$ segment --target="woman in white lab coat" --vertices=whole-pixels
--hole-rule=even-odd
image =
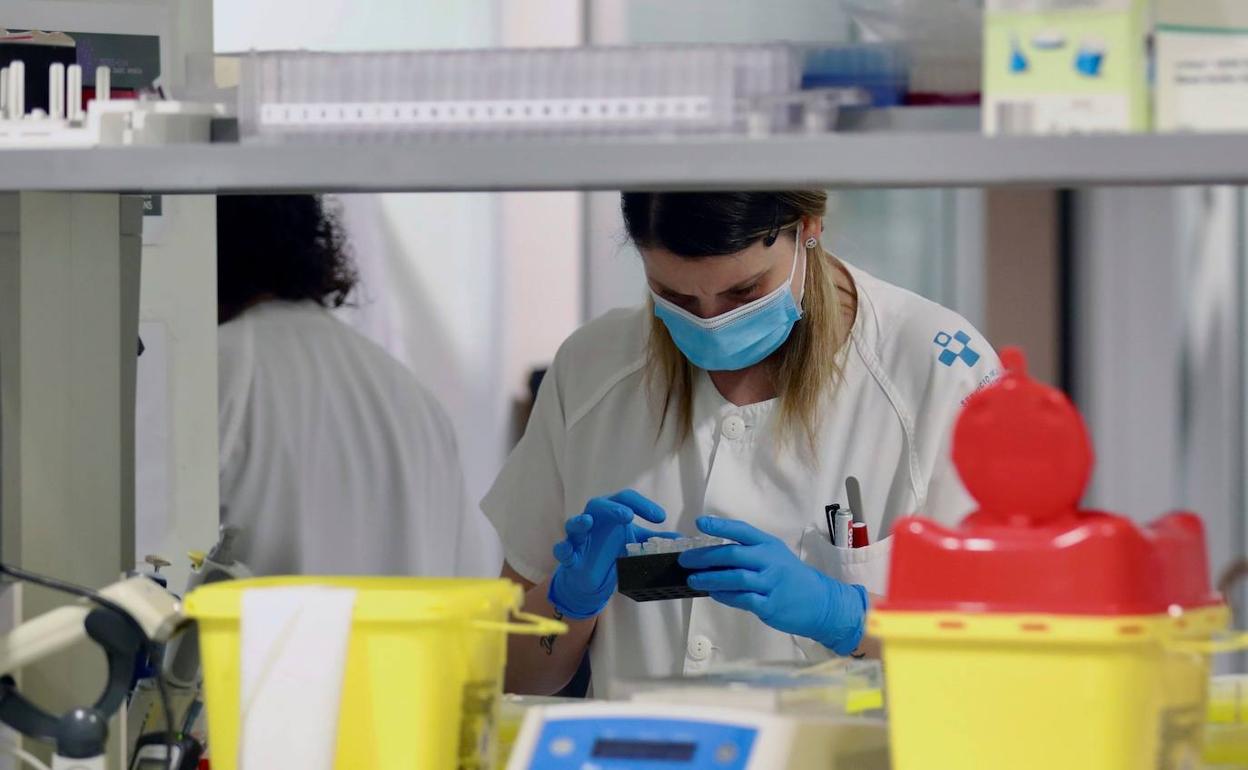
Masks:
[[[498,573],[496,534],[475,506],[468,506],[452,426],[440,404],[403,365],[329,312],[345,303],[356,285],[354,268],[337,220],[313,195],[228,197],[217,200],[220,501],[223,521],[240,528],[239,557],[257,574],[489,575]]]
[[[718,193],[625,193],[621,202],[627,231],[642,255],[652,300],[643,308],[613,311],[577,330],[562,346],[542,386],[527,430],[482,505],[504,543],[504,574],[527,587],[526,610],[567,620],[571,631],[561,638],[511,641],[507,687],[520,692],[555,692],[568,680],[589,645],[595,695],[609,695],[613,680],[697,672],[732,660],[812,660],[873,652],[862,634],[872,600],[885,591],[892,521],[916,512],[951,522],[970,510],[970,503],[949,461],[948,443],[961,402],[997,376],[998,360],[984,339],[959,315],[846,264],[820,246],[826,193],[813,191]],[[680,562],[695,571],[689,585],[710,592],[709,598],[637,603],[616,593],[615,561],[627,542],[650,538],[651,530],[724,537],[736,544],[685,552]],[[859,478],[871,545],[850,550],[830,543],[825,507],[844,503],[848,476]]]

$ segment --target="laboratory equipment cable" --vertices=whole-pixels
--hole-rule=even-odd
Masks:
[[[0,574],[22,582],[26,582],[59,592],[83,598],[120,616],[139,633],[140,637],[148,641],[149,646],[148,653],[156,658],[158,663],[163,656],[147,635],[135,618],[118,604],[91,589],[66,581],[34,573],[0,562]],[[162,709],[166,722],[166,747],[165,770],[173,770],[172,761],[175,740],[172,708],[166,685],[159,673],[156,677]],[[157,671],[161,670],[157,664]]]

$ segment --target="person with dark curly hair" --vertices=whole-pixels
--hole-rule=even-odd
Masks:
[[[453,430],[445,411],[406,367],[329,312],[350,302],[358,279],[337,214],[319,198],[310,195],[220,196],[217,208],[218,251],[220,499],[223,522],[240,528],[241,559],[258,574],[498,575],[496,536],[478,509],[467,501]]]

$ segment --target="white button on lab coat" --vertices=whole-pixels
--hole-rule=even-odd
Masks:
[[[497,534],[476,507],[467,504],[454,434],[444,410],[404,366],[314,303],[263,302],[218,328],[219,364],[220,501],[226,521],[242,528],[241,557],[257,574],[361,574],[496,577],[499,567]]]
[[[801,559],[835,578],[884,593],[892,541],[878,532],[883,519],[920,512],[949,523],[970,511],[972,505],[949,461],[950,432],[963,400],[998,376],[999,360],[983,338],[957,314],[851,267],[860,303],[844,357],[844,380],[828,399],[813,458],[800,437],[782,444],[776,440],[777,400],[739,407],[726,402],[703,372],[698,374],[693,402],[693,432],[682,444],[676,419],[660,421],[644,377],[645,343],[651,318],[647,310],[615,311],[585,326],[564,343],[543,385],[526,433],[481,506],[503,537],[505,559],[522,575],[538,584],[554,570],[551,547],[563,537],[564,520],[581,512],[587,499],[631,487],[663,506],[669,516],[663,527],[688,535],[696,534],[695,519],[703,513],[742,519],[782,539]],[[697,672],[720,663],[743,660],[822,660],[833,654],[820,644],[771,629],[751,614],[704,599],[638,603],[617,594],[600,617],[591,648],[595,695],[609,695],[612,680]],[[851,550],[834,548],[829,541],[824,506],[846,502],[843,482],[850,474],[859,478],[872,546]]]

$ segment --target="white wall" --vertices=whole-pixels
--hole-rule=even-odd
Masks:
[[[596,42],[708,42],[752,42],[768,40],[824,41],[845,39],[849,33],[849,20],[840,3],[833,0],[771,0],[765,3],[754,0],[588,0],[593,38]]]
[[[221,52],[261,49],[367,50],[479,47],[496,44],[497,0],[377,0],[262,0],[213,0],[215,48]]]
[[[1086,505],[1116,511],[1143,522],[1175,508],[1199,512],[1206,526],[1214,575],[1245,553],[1244,433],[1243,241],[1239,230],[1243,193],[1229,188],[1172,189],[1138,188],[1081,191],[1076,210],[1077,359],[1075,377],[1077,399],[1090,427],[1098,459]],[[1242,595],[1235,605],[1243,611]]]
[[[171,589],[182,590],[191,572],[185,554],[191,550],[207,550],[215,542],[218,523],[215,199],[210,196],[166,196],[163,201],[164,213],[157,228],[148,221],[143,256],[140,301],[140,335],[148,349],[139,357],[136,414],[136,558],[141,561],[149,554],[159,554],[174,564],[168,569]]]

